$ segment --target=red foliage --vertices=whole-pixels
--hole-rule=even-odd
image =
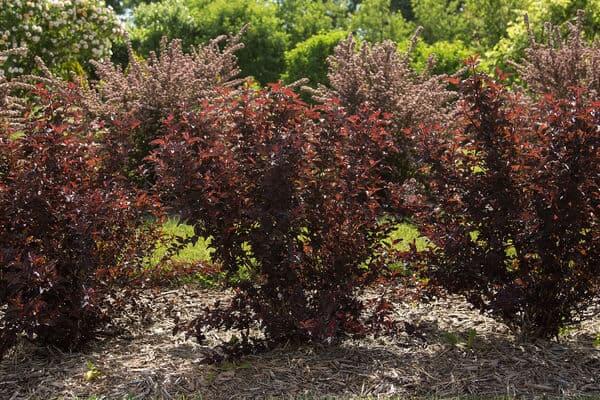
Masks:
[[[23,135],[6,131],[0,132],[0,261],[0,357],[13,345],[18,336],[24,333],[29,338],[68,349],[76,348],[88,340],[107,317],[105,305],[110,299],[112,307],[119,308],[111,292],[112,285],[131,277],[142,251],[152,242],[145,228],[138,228],[149,200],[127,189],[125,180],[112,173],[106,162],[107,150],[96,141],[97,132],[82,125],[80,111],[71,105],[70,92],[52,93],[40,86],[37,93],[42,110],[31,111],[22,126]]]
[[[417,216],[422,231],[436,246],[428,251],[427,269],[433,283],[455,293],[464,294],[473,305],[492,314],[526,337],[551,337],[557,335],[560,327],[576,322],[600,289],[600,202],[600,103],[591,101],[581,90],[571,89],[569,97],[557,99],[550,93],[534,102],[483,75],[475,73],[461,84],[461,116],[457,130],[428,130],[417,135],[426,172],[429,205]]]
[[[212,237],[216,261],[220,262],[237,292],[230,305],[219,305],[207,310],[190,325],[191,330],[201,340],[207,328],[237,329],[241,332],[244,346],[249,343],[249,328],[258,326],[269,341],[329,341],[344,332],[360,332],[365,328],[359,321],[362,305],[355,295],[379,273],[384,264],[382,241],[391,225],[381,219],[384,203],[399,209],[399,188],[383,179],[389,168],[381,162],[397,151],[394,136],[386,131],[386,120],[365,110],[351,117],[335,105],[312,108],[301,102],[290,89],[274,85],[270,89],[256,90],[246,89],[223,95],[222,99],[205,105],[200,112],[170,125],[170,133],[153,143],[158,147],[151,157],[156,169],[157,183],[165,202],[195,226],[198,234]]]

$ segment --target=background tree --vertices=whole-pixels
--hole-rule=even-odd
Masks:
[[[356,12],[351,16],[350,26],[352,30],[361,39],[371,42],[381,42],[387,39],[397,41],[409,38],[415,29],[415,25],[405,20],[401,12],[397,12],[392,11],[391,0],[363,0],[357,8]]]
[[[434,60],[431,70],[432,74],[453,74],[460,70],[464,65],[464,61],[469,57],[475,54],[475,50],[468,47],[460,40],[456,40],[451,42],[445,41],[436,41],[432,45],[420,40],[411,55],[411,63],[417,71],[424,71],[430,66],[430,58]],[[400,46],[402,48],[406,46],[404,44]]]
[[[347,33],[343,31],[333,31],[316,35],[300,43],[292,50],[286,52],[285,57],[286,68],[282,78],[284,82],[291,83],[303,78],[309,78],[311,87],[318,84],[328,84],[327,72],[328,73],[327,59],[333,52],[338,43],[342,40],[347,37]]]
[[[148,3],[155,3],[161,0],[105,0],[107,5],[113,8],[117,13],[122,14],[129,10],[130,10],[141,4]]]
[[[506,36],[506,29],[518,16],[518,12],[525,2],[518,0],[507,0],[503,1],[489,0],[466,0],[464,4],[464,9],[462,17],[466,24],[467,31],[460,38],[471,47],[481,49],[491,48],[503,38]]]
[[[408,21],[412,21],[416,18],[413,10],[412,5],[410,0],[391,0],[391,10],[394,12],[398,11],[402,13],[403,17]]]
[[[518,15],[518,11],[526,2],[514,0],[509,0],[500,2],[495,0],[450,0],[446,1],[428,0],[412,0],[413,11],[416,19],[416,23],[424,27],[424,38],[430,45],[438,41],[446,41],[461,40],[473,48],[484,49],[493,47],[500,39],[504,37],[508,26]]]
[[[112,44],[111,40],[122,34],[122,29],[116,15],[102,0],[60,1],[43,0],[29,1],[0,0],[0,48],[25,47],[29,49],[27,57],[9,57],[3,67],[8,76],[32,72],[35,67],[34,57],[38,56],[56,72],[67,74],[71,72],[83,73],[83,69],[91,71],[89,61],[110,57]]]
[[[192,17],[192,13],[187,1],[183,0],[176,0],[172,1],[165,1],[148,4],[141,4],[134,10],[132,22],[129,28],[132,42],[137,50],[146,56],[150,51],[158,49],[161,40],[163,36],[170,38],[177,38],[182,40],[184,47],[188,48],[197,41],[195,39],[199,34],[196,24]]]
[[[437,0],[412,0],[412,8],[415,15],[415,23],[423,27],[423,37],[429,44],[439,40],[445,40],[450,41],[460,38],[464,34],[467,29],[462,13],[464,9],[464,0],[447,0],[443,1]]]
[[[588,37],[593,39],[600,27],[600,0],[509,0],[500,2],[493,0],[323,0],[316,1],[304,0],[191,0],[155,1],[123,0],[123,7],[133,7],[130,29],[135,48],[144,56],[157,49],[162,35],[182,39],[184,47],[205,42],[215,35],[236,32],[247,22],[251,25],[243,40],[247,46],[239,55],[242,75],[253,75],[262,83],[275,80],[285,71],[285,52],[292,51],[298,44],[318,35],[334,30],[348,30],[354,32],[356,37],[369,42],[380,42],[387,39],[392,40],[403,46],[418,25],[423,26],[424,43],[419,45],[413,61],[418,68],[424,67],[430,54],[437,53],[438,62],[434,72],[451,72],[461,66],[461,56],[477,53],[482,57],[482,66],[491,72],[497,64],[506,70],[508,59],[520,59],[528,42],[524,14],[529,13],[537,38],[543,35],[543,21],[561,24],[574,17],[578,8],[586,11],[585,29]],[[322,76],[322,68],[313,63],[317,71],[305,71],[313,77]],[[116,59],[125,60],[124,46],[119,46]]]
[[[485,62],[489,67],[496,66],[508,68],[508,61],[522,59],[529,44],[529,36],[525,14],[533,35],[539,40],[545,37],[544,23],[548,22],[564,31],[568,30],[566,22],[572,21],[576,18],[577,10],[582,10],[584,14],[583,21],[583,30],[588,41],[600,37],[600,0],[549,0],[545,1],[530,1],[524,2],[522,7],[514,11],[516,17],[507,27],[505,36],[492,48],[486,53]]]
[[[278,16],[284,23],[285,30],[290,36],[290,46],[293,47],[298,43],[308,39],[314,35],[335,29],[347,25],[347,8],[344,4],[330,0],[319,1],[307,0],[280,0],[278,6]]]

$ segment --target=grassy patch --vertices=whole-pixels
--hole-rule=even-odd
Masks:
[[[211,241],[210,238],[200,238],[195,245],[188,245],[177,254],[170,259],[176,263],[187,263],[191,264],[201,262],[211,262],[211,254],[215,251],[210,246]],[[189,238],[194,234],[194,230],[193,226],[188,225],[175,218],[171,218],[163,224],[162,229],[163,233],[168,237],[177,238]],[[167,251],[168,244],[158,246],[149,261],[149,265],[154,268],[158,264],[165,255]]]
[[[406,251],[410,250],[410,244],[414,242],[417,249],[417,251],[423,251],[429,246],[429,242],[427,238],[422,236],[416,227],[408,223],[400,223],[397,227],[390,235],[388,240],[390,244],[396,241],[396,243],[393,247],[397,250],[402,251]]]
[[[219,282],[216,274],[212,273],[214,265],[212,261],[212,254],[214,250],[211,246],[211,238],[201,238],[194,244],[189,244],[170,257],[166,257],[169,247],[177,244],[178,240],[192,237],[194,233],[194,227],[181,222],[178,218],[170,218],[161,226],[161,230],[167,240],[159,243],[153,252],[146,261],[146,267],[151,278],[162,284],[166,283],[170,285],[191,284],[200,284],[204,286],[213,286]]]
[[[395,250],[402,252],[406,252],[410,250],[413,242],[418,252],[423,251],[431,245],[430,241],[420,233],[418,229],[412,224],[404,222],[397,225],[397,228],[393,231],[385,241]],[[392,270],[400,272],[407,277],[413,273],[412,267],[405,262],[400,261],[396,262],[392,262],[391,265]]]

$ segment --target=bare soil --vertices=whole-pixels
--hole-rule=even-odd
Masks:
[[[397,305],[396,318],[418,328],[411,334],[403,333],[398,336],[346,341],[340,345],[320,348],[287,346],[262,354],[247,357],[235,364],[205,365],[200,361],[210,348],[172,334],[174,316],[179,313],[182,319],[191,318],[200,307],[228,294],[183,286],[179,289],[145,293],[145,301],[154,303],[152,317],[148,315],[126,316],[132,319],[145,320],[145,324],[133,324],[126,333],[96,341],[81,352],[66,354],[50,348],[38,348],[24,342],[0,364],[0,399],[70,399],[95,397],[99,399],[187,399],[330,398],[435,396],[439,397],[468,395],[489,396],[505,395],[530,398],[600,396],[600,348],[593,345],[600,332],[600,315],[565,333],[558,342],[518,343],[504,326],[480,314],[459,298],[455,297],[427,304],[410,302]],[[91,362],[99,373],[94,379],[84,379]],[[224,335],[215,336],[211,340],[222,340]]]

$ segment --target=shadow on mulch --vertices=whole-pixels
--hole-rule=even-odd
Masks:
[[[64,354],[51,350],[22,346],[0,365],[0,399],[103,398],[178,399],[331,398],[410,396],[492,396],[543,397],[547,398],[600,395],[600,351],[594,347],[593,340],[600,331],[600,319],[593,319],[570,333],[559,342],[517,343],[503,326],[481,315],[456,297],[430,304],[398,304],[397,318],[418,327],[412,336],[404,333],[394,338],[372,338],[359,341],[349,340],[338,346],[321,348],[309,347],[284,347],[265,353],[247,357],[237,363],[212,366],[200,363],[207,348],[171,335],[173,312],[180,311],[183,318],[190,317],[200,306],[221,295],[213,292],[183,289],[148,300],[158,303],[154,325],[134,333],[130,339],[119,337],[100,341],[81,353]],[[91,381],[84,380],[89,361],[101,374]]]

